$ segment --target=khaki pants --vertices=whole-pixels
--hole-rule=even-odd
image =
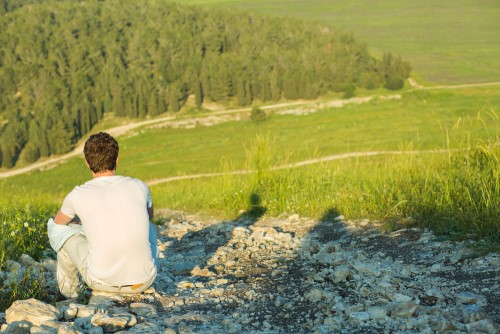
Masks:
[[[88,242],[84,235],[74,235],[67,240],[57,254],[57,278],[59,289],[64,296],[68,298],[76,298],[78,295],[79,279],[78,274],[80,274],[84,282],[93,290],[115,293],[121,293],[125,294],[134,293],[139,293],[144,291],[150,287],[154,281],[155,276],[145,282],[138,282],[134,285],[120,286],[108,286],[96,281],[87,275]]]

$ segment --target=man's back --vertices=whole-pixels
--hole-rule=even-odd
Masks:
[[[145,281],[156,274],[154,263],[149,242],[149,220],[147,208],[153,204],[147,187],[141,180],[120,176],[103,176],[89,181],[83,185],[76,187],[64,200],[61,210],[66,216],[71,217],[78,215],[82,223],[83,230],[87,238],[89,249],[87,270],[90,277],[104,284],[113,286],[130,285]]]

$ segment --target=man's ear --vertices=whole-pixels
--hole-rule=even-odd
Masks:
[[[90,169],[90,166],[87,160],[85,159],[84,159],[87,167]]]

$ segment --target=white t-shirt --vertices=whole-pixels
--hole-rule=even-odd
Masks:
[[[80,186],[75,187],[64,199],[61,209],[62,213],[71,218],[77,215],[82,223],[82,227],[88,241],[89,252],[87,260],[87,274],[92,278],[108,286],[134,285],[144,282],[156,275],[156,270],[149,240],[150,224],[147,209],[152,206],[152,200],[147,184],[137,179],[121,176],[103,176],[91,180]]]

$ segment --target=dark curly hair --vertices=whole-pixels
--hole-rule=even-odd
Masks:
[[[89,165],[90,169],[95,173],[98,173],[115,170],[119,150],[118,143],[110,134],[103,132],[99,132],[99,133],[91,135],[84,145],[84,153],[85,159]]]

